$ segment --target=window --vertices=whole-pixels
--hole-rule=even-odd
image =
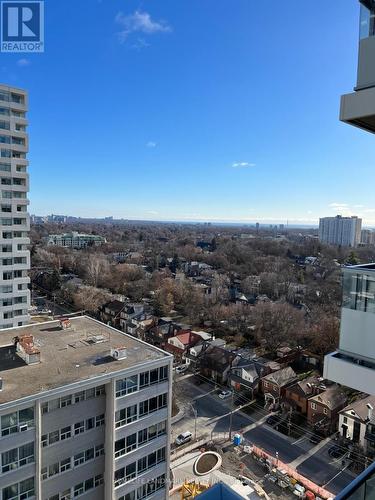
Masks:
[[[104,445],[102,444],[95,447],[95,457],[98,457],[104,455]]]
[[[323,412],[326,416],[328,414],[328,410],[329,409],[325,408],[324,407]]]
[[[311,403],[311,409],[316,410],[317,408],[317,407],[316,403],[312,402]]]
[[[94,480],[95,479],[91,478],[87,480],[86,480],[84,484],[85,486],[85,492],[93,488],[94,486]]]
[[[59,441],[59,438],[60,434],[59,430],[55,431],[54,431],[50,433],[49,432],[48,440],[48,444],[51,445]]]
[[[145,372],[140,374],[140,387],[144,387],[149,385],[149,372]]]
[[[69,395],[60,398],[60,407],[62,408],[68,406],[70,406],[72,403],[72,397],[73,396]]]
[[[159,379],[159,370],[157,369],[150,371],[150,385],[152,385],[156,383],[158,383]]]
[[[48,467],[48,477],[51,477],[55,475],[59,474],[60,470],[60,466],[59,462],[53,464]]]
[[[95,392],[96,397],[98,397],[102,395],[105,395],[105,387],[104,385],[102,386],[96,387]]]
[[[86,420],[86,430],[89,430],[94,428],[95,426],[95,421],[94,417],[92,417]]]
[[[85,430],[85,423],[86,422],[82,421],[75,424],[74,425],[74,434],[77,435],[83,433]]]
[[[41,474],[42,480],[46,480],[48,478],[48,474],[47,467],[43,467],[41,470]]]
[[[71,497],[71,492],[70,488],[61,493],[60,498],[60,500],[71,500],[72,496]]]
[[[132,406],[122,409],[116,412],[115,421],[116,419],[116,427],[120,427],[127,424],[137,420],[137,405],[132,405]]]
[[[85,460],[86,462],[90,460],[94,459],[95,455],[95,453],[94,448],[89,448],[91,449],[86,450],[85,455]]]
[[[104,479],[102,474],[95,476],[94,481],[94,486],[97,487],[103,484],[104,483]]]
[[[48,444],[48,435],[46,434],[41,436],[41,441],[42,447],[46,447]]]
[[[134,376],[119,380],[116,381],[116,397],[120,397],[134,392],[138,390],[138,375],[134,375]]]
[[[347,417],[343,417],[343,423],[345,423],[346,424],[348,420]]]
[[[147,470],[147,456],[145,456],[138,460],[138,473],[140,473],[146,470]]]
[[[83,482],[78,484],[74,487],[74,497],[76,497],[84,493],[84,484]]]
[[[60,438],[61,440],[65,440],[71,438],[71,427],[69,426],[70,427],[66,427],[62,429],[61,428]]]
[[[2,416],[0,421],[1,423],[1,436],[6,436],[15,433],[19,432],[21,430],[25,430],[25,425],[28,429],[34,427],[34,410],[32,407],[21,410],[17,412],[10,413]]]
[[[106,415],[102,414],[96,417],[96,422],[95,420],[96,427],[98,427],[104,425],[105,421],[105,416]]]
[[[74,456],[74,466],[76,467],[84,463],[85,461],[85,454],[86,453],[82,452],[77,454]]]
[[[17,448],[5,452],[1,454],[2,472],[3,473],[9,472],[10,470],[17,469],[18,467],[18,450]]]
[[[20,482],[7,487],[3,488],[2,493],[2,500],[24,500],[32,497],[35,495],[34,482],[34,477],[27,479]]]
[[[126,477],[126,481],[128,481],[136,477],[136,462],[134,462],[126,466],[126,471],[125,475]]]
[[[71,469],[71,459],[70,457],[66,459],[61,461],[60,464],[60,473],[62,473],[70,469]]]
[[[95,397],[95,388],[91,388],[91,389],[86,390],[86,399],[90,399]]]
[[[120,500],[135,500],[135,493],[137,492],[133,491],[129,493],[128,493],[123,496],[118,499]]]
[[[83,391],[76,393],[74,396],[74,402],[77,403],[83,401],[84,401],[85,397],[85,391]]]

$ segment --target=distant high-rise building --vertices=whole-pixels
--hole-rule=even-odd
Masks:
[[[361,232],[361,244],[366,245],[374,245],[375,243],[375,231],[366,229],[363,229]]]
[[[338,215],[335,217],[329,217],[321,218],[319,222],[319,240],[323,243],[330,245],[341,246],[355,247],[360,243],[361,237],[362,220],[356,216],[348,217],[343,217]]]
[[[28,288],[29,281],[28,272],[30,268],[29,239],[30,220],[27,212],[29,181],[27,171],[28,136],[26,130],[28,123],[26,117],[28,106],[28,100],[27,93],[23,90],[11,87],[0,85],[0,161],[1,195],[0,242],[0,329],[23,325],[29,322],[28,310],[30,303],[30,294]]]

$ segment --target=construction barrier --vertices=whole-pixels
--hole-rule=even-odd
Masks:
[[[319,486],[310,480],[300,474],[294,469],[277,458],[274,457],[260,448],[254,445],[248,447],[253,454],[259,458],[266,460],[276,468],[285,471],[289,477],[291,477],[308,490],[312,492],[317,496],[324,499],[328,499],[335,498],[333,494],[327,490]]]

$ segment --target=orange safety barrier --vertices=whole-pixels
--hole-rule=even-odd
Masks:
[[[305,488],[321,498],[326,499],[333,498],[335,495],[323,488],[313,482],[300,474],[294,469],[277,458],[274,457],[257,446],[253,445],[251,448],[252,453],[258,457],[263,458],[270,461],[276,468],[283,470],[292,478],[305,487]]]

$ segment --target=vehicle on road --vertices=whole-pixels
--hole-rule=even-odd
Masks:
[[[271,416],[267,418],[266,423],[267,424],[271,426],[273,426],[279,423],[280,421],[280,417],[277,415],[271,415]]]
[[[349,451],[344,448],[340,446],[335,445],[330,448],[329,447],[328,453],[330,457],[335,458],[341,458]]]
[[[232,392],[228,390],[229,391],[220,391],[218,395],[220,399],[224,399],[222,400],[229,398],[231,396]]]
[[[176,437],[175,444],[178,446],[189,442],[192,438],[192,433],[188,431],[185,432],[180,434]]]
[[[180,365],[176,367],[176,370],[175,370],[177,374],[181,374],[188,370],[188,365],[186,364],[182,365]]]

